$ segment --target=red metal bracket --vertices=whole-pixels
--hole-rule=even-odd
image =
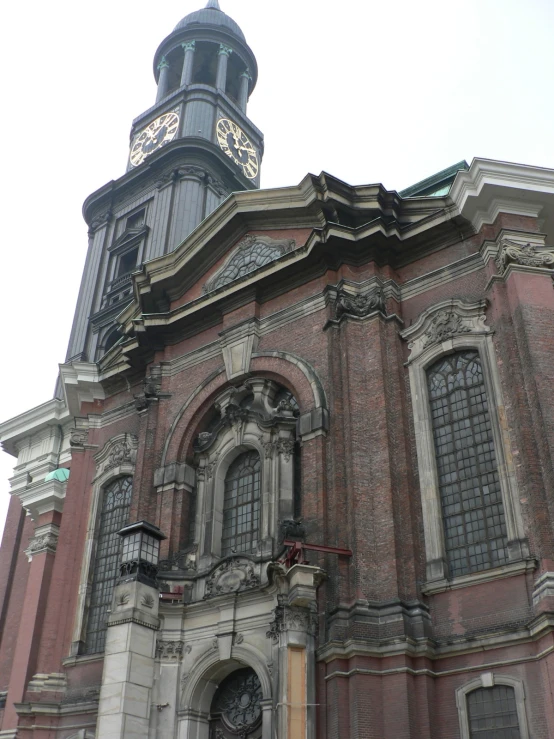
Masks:
[[[284,557],[283,562],[288,569],[295,564],[307,564],[304,555],[304,550],[316,551],[343,556],[351,557],[353,553],[348,549],[311,544],[306,543],[299,541],[284,540],[283,544],[289,548]]]

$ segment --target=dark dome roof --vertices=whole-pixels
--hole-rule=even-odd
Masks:
[[[206,8],[201,10],[191,13],[183,18],[175,27],[174,32],[181,30],[193,24],[209,25],[223,27],[245,42],[246,40],[242,31],[236,22],[222,11],[214,8]]]

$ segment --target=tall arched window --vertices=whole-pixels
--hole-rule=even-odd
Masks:
[[[506,561],[506,525],[492,431],[481,362],[476,350],[463,350],[441,358],[427,370],[429,397],[448,567],[452,577],[495,567]]]
[[[121,546],[121,539],[116,533],[127,523],[132,491],[132,477],[122,477],[115,480],[106,487],[104,492],[93,572],[90,601],[88,612],[85,648],[85,653],[90,654],[104,651],[107,618],[119,569]]]
[[[232,463],[227,472],[225,479],[223,513],[222,556],[227,556],[235,552],[253,552],[258,544],[259,530],[260,504],[260,488],[261,466],[259,454],[253,450],[242,454]]]
[[[467,696],[467,707],[470,739],[520,739],[521,735],[514,688],[506,685],[497,685],[487,688],[480,688],[471,692]]]

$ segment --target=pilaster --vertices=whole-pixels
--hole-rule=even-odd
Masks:
[[[155,636],[160,624],[158,617],[159,595],[158,589],[136,580],[120,582],[115,588],[112,611],[108,621],[103,675],[99,702],[97,732],[98,739],[128,739],[148,736],[154,678]]]

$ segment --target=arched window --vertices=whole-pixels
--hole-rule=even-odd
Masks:
[[[235,552],[253,552],[258,544],[259,530],[261,465],[259,454],[253,450],[242,454],[232,463],[227,472],[225,479],[223,513],[222,556],[227,556]]]
[[[427,381],[445,540],[446,556],[451,577],[495,567],[507,561],[506,540],[506,524],[492,430],[480,357],[476,350],[463,350],[441,358],[427,370]]]
[[[514,687],[504,685],[496,685],[488,688],[481,688],[474,690],[467,695],[467,708],[469,727],[469,739],[521,739],[521,735]]]
[[[262,711],[261,702],[263,695],[260,681],[255,671],[250,668],[246,668],[232,673],[221,683],[213,698],[210,712],[212,732],[211,736],[218,737],[222,739],[234,739],[238,736],[246,738],[256,739],[261,736]]]
[[[132,477],[120,477],[107,486],[104,492],[93,571],[85,644],[85,653],[90,654],[104,651],[107,618],[119,569],[121,546],[121,540],[117,533],[127,522],[132,492]]]

